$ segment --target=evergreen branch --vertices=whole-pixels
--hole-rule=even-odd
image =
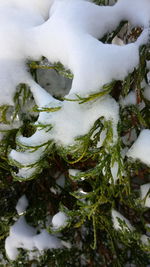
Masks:
[[[55,112],[60,110],[61,109],[60,105],[59,107],[50,107],[52,108],[48,107],[39,107],[35,106],[33,109],[34,112]]]

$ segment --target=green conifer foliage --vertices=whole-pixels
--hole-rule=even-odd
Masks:
[[[116,101],[127,96],[132,91],[136,92],[136,103],[129,106],[120,105],[120,120],[117,127],[118,135],[117,142],[113,143],[113,129],[112,122],[101,117],[97,119],[88,133],[77,138],[75,144],[71,146],[63,147],[52,140],[38,146],[27,147],[16,138],[21,134],[27,137],[32,136],[37,127],[51,131],[52,125],[36,124],[39,112],[56,112],[62,107],[48,108],[40,108],[35,105],[33,97],[27,85],[23,84],[18,85],[14,99],[15,106],[0,106],[0,123],[7,125],[3,132],[4,136],[0,144],[0,257],[1,261],[0,266],[10,266],[14,267],[33,266],[45,267],[50,266],[62,267],[87,266],[119,266],[148,266],[150,262],[150,241],[142,242],[142,236],[150,233],[150,209],[143,205],[143,201],[140,197],[140,186],[150,181],[150,167],[138,160],[133,161],[122,155],[122,151],[132,146],[132,131],[138,136],[142,129],[150,129],[150,101],[144,97],[144,89],[148,84],[147,74],[148,70],[146,62],[150,59],[149,44],[140,47],[140,59],[139,66],[122,81],[116,80],[104,86],[103,91],[92,94],[85,97],[78,95],[76,99],[64,99],[68,101],[77,101],[79,105],[96,101],[109,93]],[[20,249],[19,257],[14,261],[10,261],[5,254],[5,240],[9,233],[9,228],[19,217],[16,212],[15,207],[18,200],[24,193],[28,199],[29,205],[25,213],[26,221],[33,226],[40,225],[50,233],[57,233],[52,227],[46,225],[46,219],[48,215],[52,216],[61,210],[68,216],[68,224],[57,231],[61,235],[61,239],[71,244],[70,248],[53,249],[45,251],[37,257],[31,259],[27,250]],[[22,166],[8,157],[10,150],[14,149],[25,152],[30,149],[31,153],[40,149],[44,147],[40,159],[26,167],[35,167],[36,171],[24,180],[15,174]],[[111,43],[115,36],[120,38],[126,43],[136,40],[143,29],[137,28],[130,30],[129,22],[123,21],[114,32],[109,33],[100,40],[106,43]],[[40,62],[28,62],[28,66],[32,76],[37,79],[37,69],[54,69],[62,76],[72,79],[72,74],[59,63],[50,66],[44,65]],[[122,220],[118,218],[119,229],[115,229],[112,218],[112,210],[117,210],[132,224],[133,230]],[[117,182],[113,180],[112,169],[117,163]],[[98,147],[102,131],[106,131],[102,146]],[[62,174],[65,178],[65,186],[60,185],[58,181]],[[108,5],[110,1],[94,1],[98,4]],[[76,170],[75,174],[68,170],[71,169]],[[127,137],[126,144],[122,141]],[[13,129],[9,127],[14,124]]]

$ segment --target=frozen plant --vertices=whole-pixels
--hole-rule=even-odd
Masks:
[[[14,262],[14,267],[19,261],[23,265],[31,263],[34,257],[35,262],[41,266],[66,266],[66,262],[70,266],[89,266],[101,263],[101,266],[124,266],[128,263],[143,266],[150,263],[149,252],[150,248],[146,225],[150,223],[149,219],[150,127],[150,88],[149,84],[150,54],[149,32],[150,20],[150,0],[144,0],[92,1],[80,0],[0,0],[0,118],[1,143],[0,147],[1,195],[0,205],[2,212],[2,221],[0,225],[2,234],[2,252],[4,248],[4,240],[7,257]]]

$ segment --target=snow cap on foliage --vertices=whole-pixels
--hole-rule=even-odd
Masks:
[[[150,237],[146,235],[142,235],[141,238],[142,243],[145,245],[149,245],[150,243]]]
[[[120,213],[114,209],[112,209],[112,217],[114,228],[117,230],[122,230],[122,226],[121,228],[118,218],[123,222],[125,222],[126,226],[123,226],[123,229],[128,230],[129,230],[133,231],[134,229],[134,228],[131,224],[128,219],[127,219]]]
[[[31,31],[32,44],[34,51],[31,53],[36,56],[39,54],[43,55],[48,58],[50,62],[55,62],[59,61],[72,71],[74,75],[72,86],[70,94],[85,94],[93,92],[100,89],[105,84],[110,82],[115,79],[120,79],[121,80],[139,64],[139,54],[138,50],[140,43],[132,43],[121,47],[111,44],[104,44],[96,39],[103,37],[104,34],[115,29],[124,16],[124,4],[111,7],[96,6],[95,4],[84,1],[70,1],[66,0],[64,1],[55,1],[52,8],[52,13],[49,20],[42,25],[32,30]],[[130,12],[135,18],[136,16],[132,7]],[[130,4],[125,8],[130,11]],[[128,58],[133,58],[129,62]],[[61,26],[61,32],[60,29],[60,24]],[[145,11],[145,6],[143,8]]]
[[[146,99],[150,101],[150,85],[145,85],[145,88],[143,94]]]
[[[126,19],[129,20],[133,26],[140,26],[147,27],[149,26],[150,14],[150,4],[149,0],[118,0],[117,2],[117,6],[121,13],[120,15],[123,15],[125,20]],[[134,13],[133,11],[134,9]]]
[[[62,247],[61,241],[56,236],[52,235],[50,235],[45,229],[43,230],[42,230],[40,234],[38,234],[33,238],[34,240],[34,244],[36,248],[40,251],[50,249],[57,249]]]
[[[69,175],[72,176],[76,176],[79,172],[80,174],[80,170],[76,169],[68,169]]]
[[[75,138],[79,136],[85,135],[93,126],[94,122],[99,118],[103,116],[107,120],[112,121],[112,125],[114,132],[114,143],[117,139],[117,129],[116,129],[119,118],[119,107],[116,101],[110,96],[106,96],[95,101],[88,102],[82,105],[77,102],[64,101],[61,109],[56,112],[52,114],[44,112],[41,112],[42,116],[39,116],[37,123],[42,124],[52,124],[53,126],[52,130],[48,132],[40,129],[35,132],[31,137],[27,138],[20,135],[17,140],[21,143],[27,146],[35,146],[41,144],[43,144],[49,140],[53,139],[60,144],[64,146],[70,145],[75,143]],[[18,154],[19,157],[19,151]]]
[[[131,91],[126,97],[120,99],[120,102],[121,106],[126,107],[124,106],[136,105],[137,102],[136,95],[135,91]]]
[[[26,221],[24,216],[21,216],[18,220],[14,225],[10,227],[10,233],[8,237],[6,238],[5,243],[5,247],[6,253],[9,259],[14,261],[17,257],[19,253],[18,248],[21,248],[27,250],[35,250],[42,251],[46,249],[54,249],[62,247],[62,245],[61,240],[54,236],[47,233],[46,230],[41,230],[41,234],[37,234],[37,229],[28,225]]]
[[[18,214],[20,215],[25,212],[27,207],[28,207],[28,200],[24,194],[22,197],[21,196],[17,203],[16,208]]]
[[[74,77],[70,94],[74,93],[85,94],[94,92],[102,87],[106,83],[108,83],[115,79],[122,79],[137,66],[139,59],[139,45],[141,45],[141,41],[119,47],[120,46],[109,44],[104,44],[96,39],[103,37],[104,34],[111,31],[116,28],[120,21],[124,19],[131,19],[132,23],[146,26],[147,22],[150,17],[149,13],[150,3],[146,0],[141,1],[136,0],[136,12],[133,4],[127,4],[126,1],[120,0],[112,7],[102,7],[83,0],[78,1],[62,0],[64,1],[40,0],[25,1],[15,0],[3,0],[0,5],[0,40],[1,44],[0,59],[0,91],[4,93],[1,99],[1,104],[11,104],[13,98],[16,86],[20,83],[26,83],[30,86],[33,93],[36,91],[32,88],[33,80],[27,71],[26,61],[29,57],[35,60],[43,56],[47,57],[51,62],[55,62],[59,61],[73,72]],[[47,16],[47,11],[52,6],[50,17],[45,23],[41,15]],[[5,88],[5,93],[2,89]]]
[[[115,184],[117,182],[118,178],[118,168],[119,170],[118,162],[114,162],[113,166],[111,168],[111,172],[114,183]],[[111,181],[110,180],[110,182],[111,182]]]
[[[90,130],[96,120],[102,116],[107,120],[112,121],[113,127],[114,141],[117,141],[117,125],[119,117],[118,113],[119,107],[115,100],[108,96],[89,103],[80,104],[76,102],[62,101],[57,101],[41,88],[33,79],[29,73],[26,63],[26,59],[38,60],[43,56],[47,58],[51,63],[60,62],[73,72],[73,80],[71,89],[68,98],[77,98],[76,93],[83,97],[96,92],[102,90],[104,85],[118,79],[122,80],[139,64],[139,48],[142,44],[147,42],[148,37],[146,28],[150,17],[150,2],[137,0],[128,1],[120,0],[113,7],[105,6],[99,6],[87,1],[79,0],[56,0],[52,1],[44,0],[34,0],[28,1],[10,0],[3,2],[0,6],[0,40],[1,44],[0,59],[0,91],[5,90],[1,98],[1,104],[5,103],[10,104],[13,98],[16,86],[21,83],[25,83],[29,85],[37,105],[41,107],[62,107],[56,112],[51,113],[45,112],[40,113],[38,120],[35,124],[48,124],[53,126],[52,130],[38,130],[32,136],[28,138],[20,136],[20,143],[30,146],[42,145],[53,139],[56,143],[60,145],[66,146],[74,144],[76,137],[84,135]],[[110,44],[106,44],[99,41],[106,33],[111,32],[117,27],[122,20],[130,20],[133,26],[137,25],[145,27],[143,32],[136,42],[121,46]],[[25,158],[34,158],[30,155],[30,151],[26,151],[24,157],[22,152],[12,150],[10,159],[22,164],[24,168],[19,173],[23,178],[27,176],[26,172],[29,161]],[[40,160],[40,149],[35,154],[35,161]],[[45,21],[42,16],[47,17],[47,9],[50,9],[49,18]],[[137,5],[137,12],[135,12],[135,2]],[[28,169],[28,173],[33,173],[32,170]],[[35,163],[34,160],[30,163]]]
[[[67,217],[65,213],[60,211],[61,212],[59,212],[53,216],[52,220],[52,224],[55,230],[56,229],[57,229],[61,227],[65,227],[66,226],[68,217]]]
[[[146,207],[150,207],[150,193],[148,194],[147,194],[150,189],[150,183],[147,183],[145,184],[140,187],[141,197],[142,200],[146,200],[144,202],[144,206]]]
[[[24,216],[20,216],[20,217],[10,228],[10,232],[8,237],[6,238],[5,243],[5,247],[6,253],[9,259],[11,260],[15,260],[19,253],[18,247],[29,251],[36,250],[39,252],[49,249],[56,249],[66,245],[67,243],[65,244],[59,239],[54,235],[48,234],[48,233],[45,229],[41,229],[39,234],[37,234],[37,229],[28,225]],[[18,201],[17,206],[16,204],[16,209],[19,215],[25,211],[28,205],[28,201],[25,195],[23,195]],[[54,216],[54,227],[61,223],[61,226],[65,224],[67,218],[64,214],[60,212]],[[58,221],[59,218],[59,223]]]
[[[150,164],[150,130],[148,129],[143,129],[137,139],[128,151],[127,154],[127,156],[133,158],[131,159],[137,160],[137,159],[149,166]]]

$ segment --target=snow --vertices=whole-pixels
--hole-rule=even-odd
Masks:
[[[56,184],[62,188],[64,188],[65,184],[65,178],[64,174],[61,174],[59,178],[56,180]]]
[[[108,97],[104,98],[106,99],[101,100],[101,99],[94,102],[81,105],[76,102],[73,103],[68,101],[65,102],[61,110],[56,113],[55,114],[51,119],[50,124],[51,122],[54,126],[52,130],[52,135],[55,138],[56,142],[60,142],[64,145],[68,145],[73,143],[75,138],[79,136],[85,135],[92,127],[95,121],[100,117],[104,116],[106,120],[110,120],[113,121],[114,127],[115,128],[118,122],[119,116],[118,104],[112,98]],[[114,140],[117,136],[116,130],[115,129],[114,132]]]
[[[23,164],[27,166],[28,165],[34,164],[36,161],[40,159],[40,157],[42,154],[44,150],[43,146],[41,149],[40,147],[37,151],[33,152],[33,150],[25,151],[27,152],[19,152],[15,150],[11,150],[11,151],[8,157],[10,158],[8,159],[12,159],[17,162],[21,164]]]
[[[69,175],[72,176],[76,176],[80,171],[81,170],[75,169],[68,169]]]
[[[147,194],[150,189],[150,183],[147,183],[145,184],[140,187],[141,199],[144,200],[144,206],[146,207],[150,207],[150,194],[147,195]]]
[[[115,184],[118,179],[118,169],[119,167],[117,162],[114,162],[113,166],[111,168],[111,173],[113,178],[114,184]]]
[[[142,243],[145,245],[149,245],[150,241],[150,238],[148,236],[144,235],[142,235],[141,238]]]
[[[145,129],[141,131],[140,134],[137,139],[128,151],[127,154],[127,156],[132,158],[133,160],[137,160],[137,159],[149,166],[150,164],[150,131],[149,129]]]
[[[0,104],[13,104],[13,99],[14,93],[18,84],[28,82],[31,78],[27,71],[27,68],[25,64],[26,57],[26,53],[23,47],[26,42],[25,37],[25,31],[31,27],[43,22],[42,17],[30,11],[24,10],[26,9],[15,8],[12,6],[5,6],[4,1],[0,6],[0,41],[1,45],[0,54],[0,92],[2,92],[1,97]]]
[[[70,146],[76,143],[76,138],[87,134],[93,126],[95,121],[101,117],[112,123],[113,131],[113,142],[117,142],[117,126],[119,119],[119,105],[110,95],[82,104],[76,101],[58,101],[35,82],[28,69],[27,60],[40,60],[43,55],[51,63],[61,62],[65,68],[70,69],[73,75],[73,79],[70,91],[66,98],[77,100],[77,93],[84,98],[90,94],[102,91],[104,85],[115,80],[122,80],[138,66],[139,62],[139,49],[142,44],[146,44],[148,39],[148,29],[150,18],[150,0],[119,0],[114,6],[98,6],[88,1],[78,0],[1,0],[0,5],[0,90],[1,96],[0,101],[0,105],[6,104],[10,105],[14,104],[13,99],[17,86],[21,83],[27,84],[32,92],[35,101],[39,108],[61,108],[56,112],[40,112],[37,122],[35,123],[37,130],[31,137],[17,136],[18,145],[16,150],[12,149],[8,156],[10,161],[14,161],[17,166],[22,164],[23,168],[19,170],[16,176],[26,178],[34,174],[37,169],[36,167],[28,168],[29,164],[34,164],[39,161],[46,149],[46,143],[53,141],[59,146]],[[16,210],[20,216],[18,220],[10,227],[10,232],[5,242],[5,247],[8,258],[12,260],[16,259],[19,253],[18,248],[22,248],[30,251],[34,250],[41,251],[49,249],[62,247],[66,243],[53,235],[48,234],[45,229],[40,229],[40,233],[37,235],[37,229],[29,225],[26,221],[25,217],[21,215],[27,208],[28,202],[24,194],[19,200],[16,206]],[[126,45],[116,38],[112,44],[105,44],[99,41],[105,33],[112,32],[119,24],[123,20],[128,20],[132,26],[139,26],[143,28],[143,32],[135,42]],[[127,156],[134,160],[138,159],[149,166],[150,164],[150,130],[146,129],[141,131],[139,136],[127,153]],[[117,211],[112,209],[112,218],[115,230],[121,230],[117,217],[126,223],[126,229],[134,230],[134,228],[128,220]],[[54,229],[66,226],[68,218],[66,214],[60,211],[52,217],[52,224]],[[121,105],[125,106],[137,103],[135,93],[131,91],[126,98],[122,99]],[[141,185],[141,199],[144,199],[150,187],[150,184]],[[115,184],[117,178],[118,166],[116,162],[111,169],[112,176]],[[52,126],[51,130],[37,128],[40,124]],[[96,146],[101,147],[106,132],[102,132],[99,143]],[[147,195],[144,206],[150,207],[150,197]],[[147,87],[144,92],[145,97],[149,98],[149,87]],[[35,152],[31,148],[35,146],[39,146],[45,144]],[[28,147],[26,151],[20,150],[19,145]],[[76,175],[75,170],[69,170],[69,174],[73,176]],[[42,80],[40,85],[44,86]],[[141,240],[145,240],[144,236]]]
[[[139,59],[138,51],[139,42],[122,46],[104,44],[95,39],[102,37],[105,33],[114,29],[125,16],[129,17],[129,19],[135,18],[137,24],[139,18],[139,23],[146,26],[145,18],[142,23],[143,16],[135,16],[134,8],[130,8],[121,1],[113,7],[100,7],[85,1],[66,1],[55,1],[52,7],[49,20],[40,26],[33,29],[31,36],[32,40],[35,39],[35,44],[31,42],[34,49],[31,54],[35,53],[35,58],[39,54],[45,56],[51,62],[55,62],[60,61],[73,72],[74,77],[70,94],[81,93],[79,94],[91,93],[101,88],[104,84],[116,79],[122,79],[137,66]],[[147,12],[146,6],[150,7],[148,3],[139,8]],[[129,62],[128,58],[133,58]]]
[[[24,168],[19,169],[18,173],[15,173],[16,178],[28,179],[28,178],[32,177],[37,170],[36,168],[28,168],[24,167]]]
[[[133,231],[134,229],[134,228],[131,224],[128,219],[127,219],[120,213],[114,209],[112,209],[112,215],[113,225],[116,230],[122,230],[122,228],[121,228],[119,223],[118,218],[122,221],[126,223],[125,231],[126,230],[128,230]]]
[[[128,132],[127,131],[127,135],[126,133],[122,138],[123,143],[127,146],[130,146],[134,141],[135,143],[136,138],[137,140],[137,136],[136,129],[134,128],[132,129]],[[126,146],[126,155],[128,150],[128,149]]]
[[[49,233],[45,230],[42,230],[40,234],[38,234],[35,236],[34,237],[34,244],[36,248],[40,251],[50,249],[57,249],[62,247],[62,245],[59,239],[53,235],[47,234]]]
[[[148,85],[146,85],[144,90],[143,94],[146,99],[150,101],[150,86]]]
[[[121,98],[120,101],[121,106],[126,107],[124,106],[136,105],[137,103],[136,95],[135,91],[131,91],[125,98]]]
[[[67,224],[67,219],[68,219],[65,213],[60,211],[61,212],[59,212],[53,216],[52,220],[52,224],[55,230],[56,229],[57,229],[61,227],[65,227]]]
[[[28,201],[25,195],[23,195],[18,201],[16,207],[16,209],[18,214],[21,215],[25,212],[28,205]]]
[[[136,0],[136,14],[134,8],[134,2],[129,4],[123,0],[118,1],[116,5],[109,7],[98,6],[90,2],[81,0],[65,0],[61,1],[57,0],[39,0],[26,1],[12,0],[2,0],[0,6],[0,39],[1,43],[0,60],[0,68],[1,72],[0,81],[0,91],[5,87],[5,92],[1,99],[1,103],[11,104],[16,86],[20,83],[27,83],[35,93],[35,91],[32,87],[33,81],[27,70],[26,61],[28,58],[37,59],[44,55],[50,62],[55,62],[59,61],[73,72],[74,77],[70,94],[78,93],[83,94],[92,93],[101,88],[104,84],[116,79],[122,79],[137,66],[139,59],[139,46],[143,39],[134,43],[122,46],[111,44],[104,44],[97,40],[107,32],[113,31],[122,19],[129,19],[133,25],[148,27],[150,5],[147,0]],[[129,62],[128,58],[133,58]]]
[[[129,5],[123,0],[118,1],[116,5],[112,6],[98,6],[90,2],[81,0],[76,1],[72,0],[48,0],[42,1],[35,0],[29,1],[9,0],[0,3],[0,23],[1,21],[0,34],[1,47],[0,56],[0,91],[6,88],[5,92],[1,98],[1,103],[11,104],[16,86],[20,83],[26,83],[30,88],[36,102],[39,107],[63,107],[58,111],[53,113],[41,112],[37,123],[51,124],[53,128],[50,132],[38,129],[34,135],[30,138],[20,137],[20,143],[30,146],[34,146],[45,143],[53,139],[59,144],[64,146],[73,144],[76,137],[86,134],[94,124],[95,120],[102,116],[107,120],[113,121],[114,135],[114,141],[117,137],[116,128],[119,117],[118,112],[119,106],[112,98],[108,97],[90,103],[80,104],[76,102],[63,101],[62,102],[55,99],[32,79],[28,71],[26,63],[27,59],[37,60],[44,56],[52,63],[61,62],[66,68],[71,70],[74,76],[70,92],[69,91],[68,98],[76,98],[76,94],[84,96],[102,90],[103,85],[116,79],[122,80],[139,64],[139,46],[147,41],[147,29],[148,21],[150,17],[149,13],[150,5],[147,0],[142,1],[136,0],[137,10],[135,14],[134,3]],[[145,28],[143,32],[136,42],[121,46],[113,44],[104,44],[98,40],[107,32],[111,32],[119,23],[123,19],[128,19],[135,26],[137,24]],[[16,159],[21,158],[20,163],[27,165],[29,160],[23,160],[23,155],[18,150],[16,153],[12,150],[11,155]],[[24,158],[31,155],[27,151]],[[40,156],[36,155],[35,161]]]
[[[10,233],[8,237],[6,238],[5,243],[5,247],[6,253],[9,259],[14,261],[17,257],[19,253],[18,248],[23,248],[23,249],[31,251],[37,249],[35,250],[41,251],[49,249],[54,249],[62,247],[62,245],[61,240],[56,237],[56,236],[48,234],[45,229],[41,230],[41,234],[37,234],[37,229],[28,225],[26,221],[24,216],[21,216],[18,220],[18,221],[14,223],[14,225],[10,227]]]
[[[79,104],[78,102],[64,101],[61,109],[48,116],[42,112],[42,116],[43,117],[39,116],[38,122],[44,124],[49,124],[54,126],[51,131],[47,132],[43,130],[37,130],[34,135],[28,138],[21,136],[18,137],[18,141],[23,144],[27,146],[35,146],[46,142],[49,140],[54,140],[59,144],[65,146],[70,145],[74,143],[76,137],[84,135],[91,129],[95,121],[100,117],[104,116],[106,120],[112,121],[114,133],[114,143],[117,139],[117,125],[119,118],[119,107],[117,103],[114,99],[109,96],[93,101],[89,102],[91,103]]]
[[[0,7],[3,6],[15,8],[22,8],[22,9],[30,11],[39,13],[41,15],[45,18],[49,17],[48,16],[48,13],[49,9],[53,2],[53,0],[21,0],[23,1],[17,0],[1,0],[0,5]]]
[[[124,45],[124,44],[123,40],[116,36],[115,36],[112,41],[112,44],[118,45],[122,45],[120,46]]]
[[[99,137],[99,141],[97,143],[97,148],[100,148],[103,144],[104,141],[106,137],[107,132],[106,129],[102,131],[101,132]]]
[[[67,241],[65,245],[65,243],[54,235],[48,233],[45,229],[40,229],[38,226],[38,228],[40,232],[38,235],[37,230],[37,228],[31,226],[27,223],[25,218],[21,213],[25,211],[28,205],[28,201],[25,195],[23,195],[18,201],[17,206],[16,204],[16,209],[19,215],[21,215],[19,218],[10,228],[9,236],[6,238],[5,243],[5,248],[7,256],[10,260],[16,260],[17,256],[19,255],[19,251],[18,248],[21,248],[27,250],[28,250],[31,254],[33,250],[38,252],[42,252],[43,250],[52,249],[57,249],[67,245]],[[60,214],[59,218],[64,225],[66,216],[62,214]]]
[[[24,145],[25,146],[34,147],[39,146],[48,142],[51,138],[51,132],[46,132],[46,131],[41,129],[37,129],[37,131],[32,136],[28,138],[21,135],[17,136],[16,140],[18,144]]]
[[[130,21],[132,25],[137,26],[142,26],[146,28],[147,26],[147,29],[149,25],[150,13],[150,4],[149,0],[128,0],[121,0],[117,2],[118,10],[123,13],[119,15],[123,15],[124,17],[125,18]],[[136,13],[135,10],[135,4],[136,6]]]

